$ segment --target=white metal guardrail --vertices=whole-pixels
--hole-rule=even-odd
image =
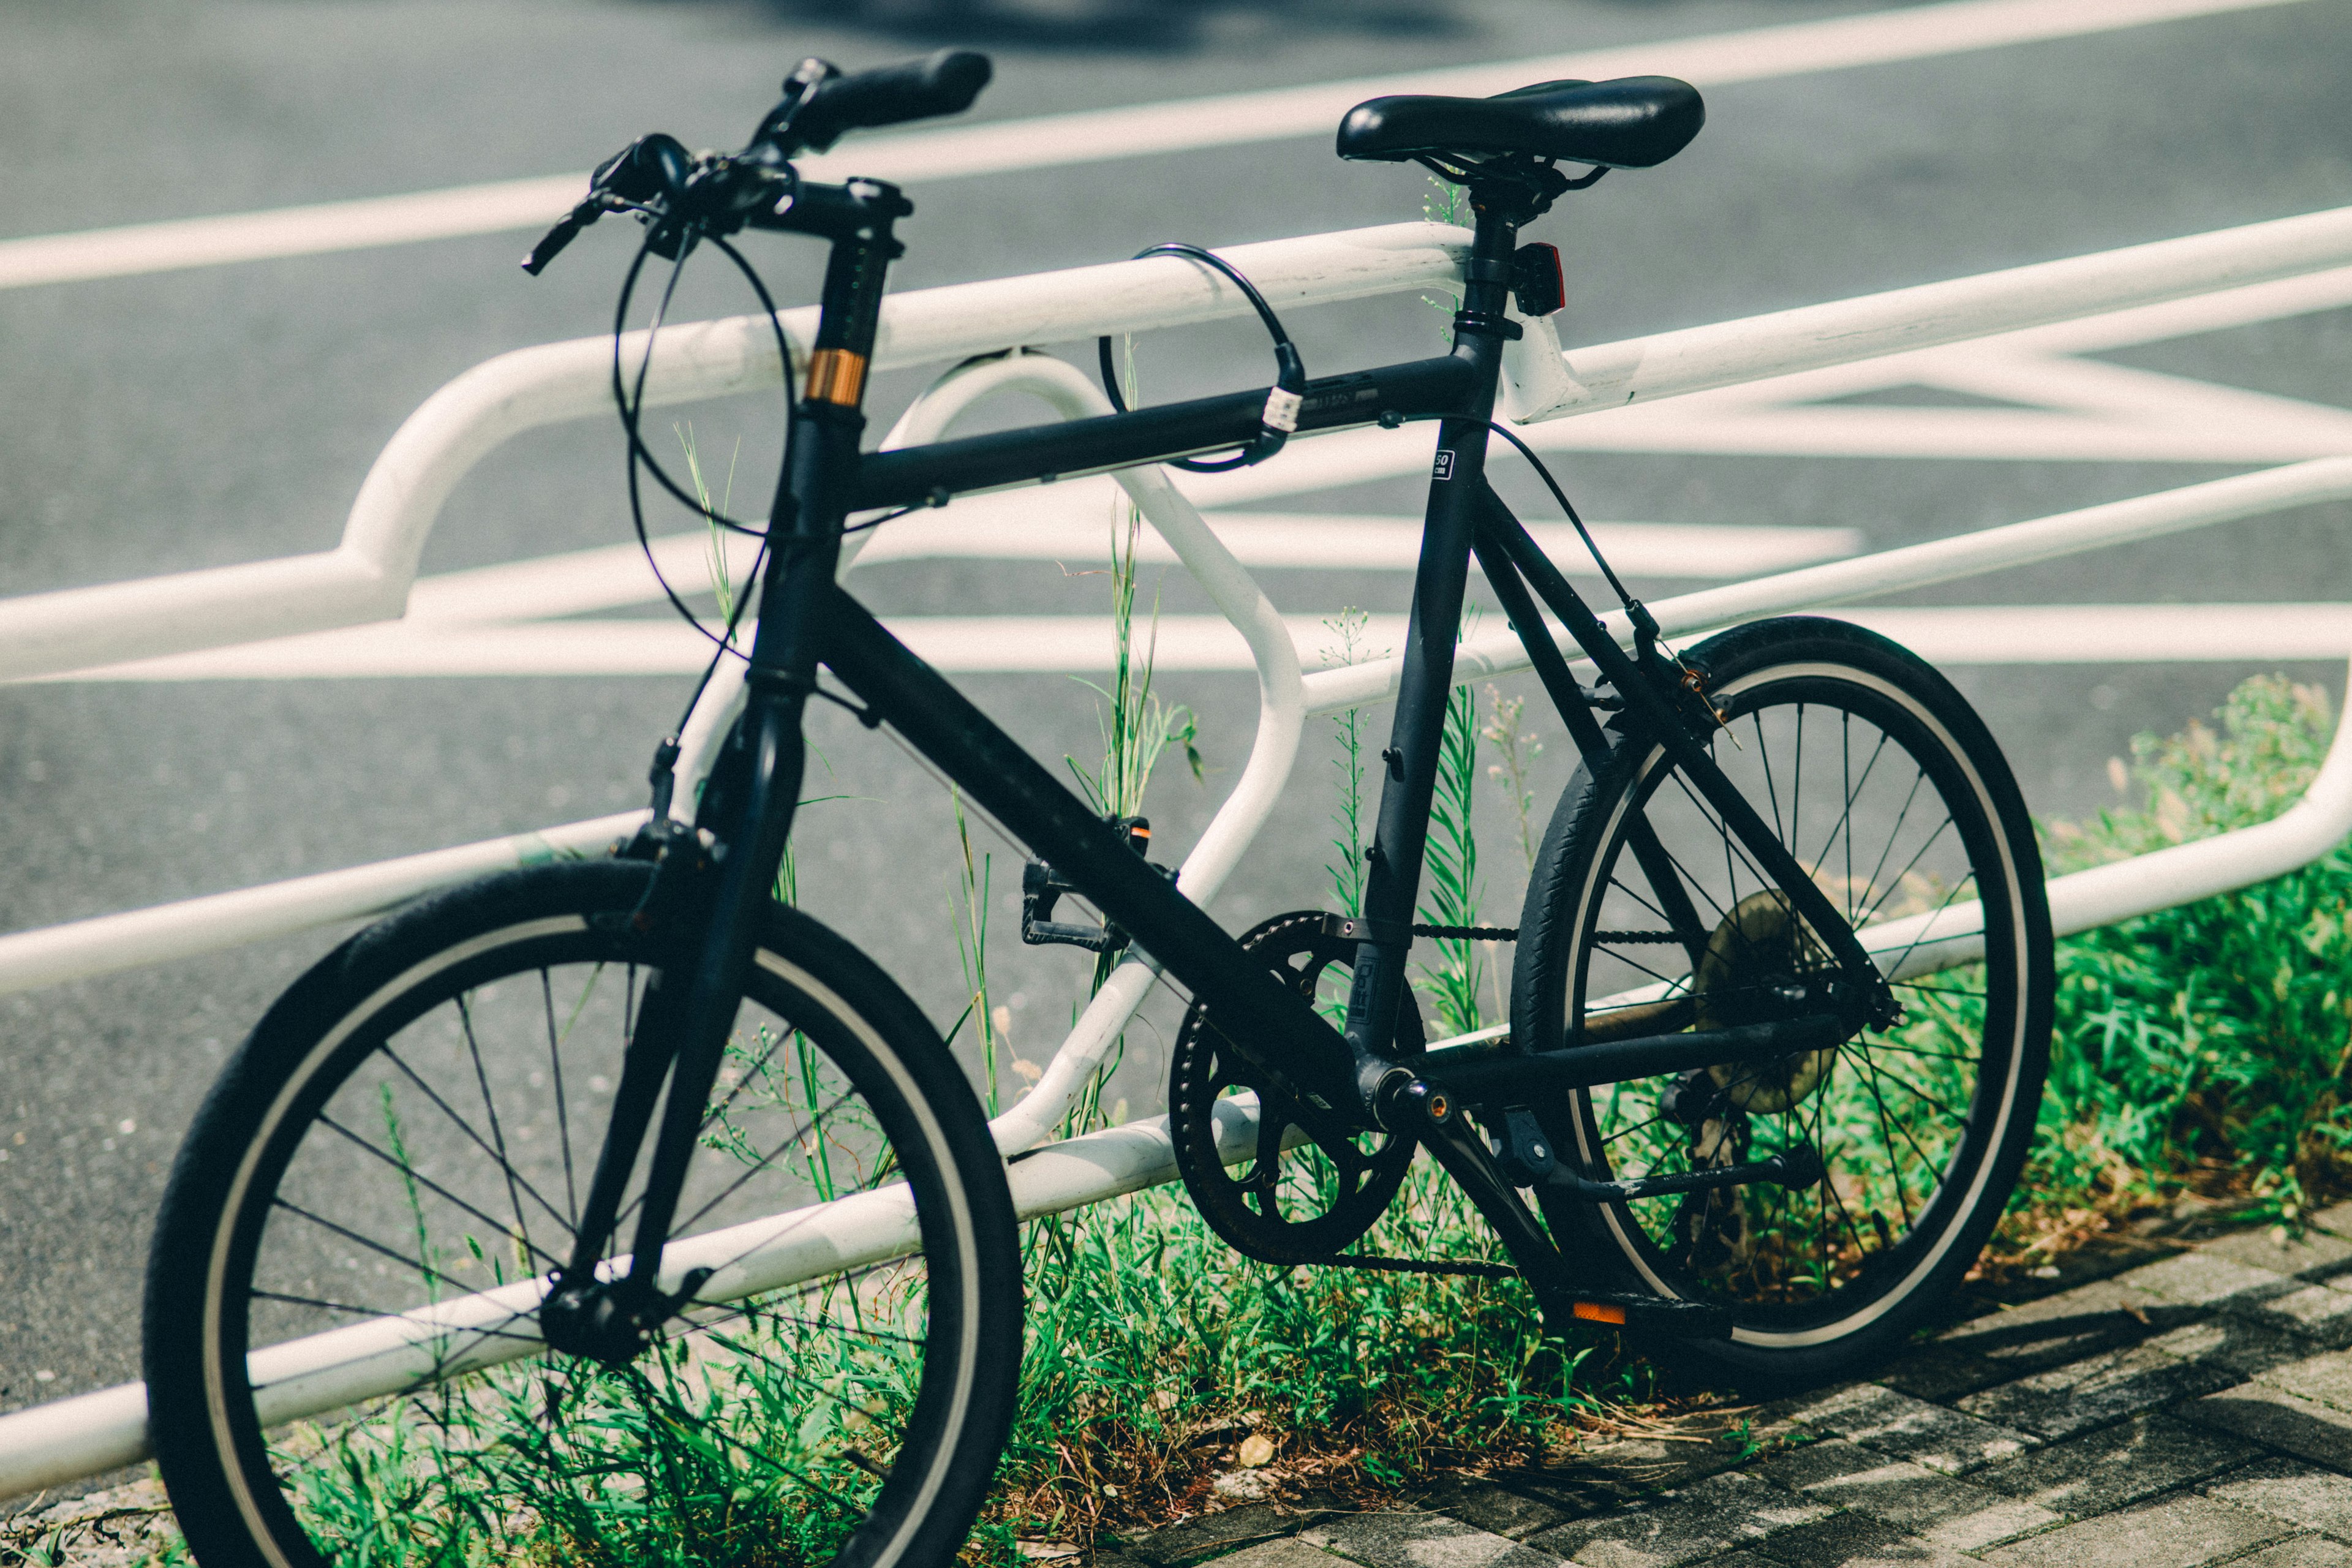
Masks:
[[[399,617],[425,542],[444,501],[472,466],[523,429],[604,413],[610,341],[590,338],[499,356],[443,387],[404,424],[369,473],[337,549],[308,556],[0,601],[0,679],[27,679]],[[1507,364],[1508,416],[1526,425],[2352,267],[2352,207],[1562,353],[1547,321],[1531,321]],[[887,437],[898,446],[932,440],[981,399],[1021,392],[1070,418],[1104,411],[1099,389],[1066,362],[1010,348],[1242,315],[1249,307],[1224,279],[1187,262],[1161,258],[895,295],[886,307],[877,364],[906,366],[980,354],[943,376]],[[2352,496],[2352,443],[2330,457],[1958,537],[1703,590],[1652,605],[1669,633],[1691,634],[1761,615],[1832,604]],[[488,870],[599,847],[642,818],[634,813],[0,938],[0,994],[34,988],[364,916]],[[1284,622],[1227,546],[1162,470],[1143,468],[1117,478],[1247,647],[1260,683],[1260,721],[1248,765],[1180,872],[1186,891],[1205,902],[1263,825],[1287,778],[1306,719],[1391,696],[1396,667],[1384,661],[1306,674]],[[1156,1120],[1033,1149],[1061,1120],[1150,986],[1148,963],[1132,958],[1114,973],[1030,1094],[994,1125],[1024,1215],[1057,1212],[1173,1178],[1164,1123]],[[2050,892],[2058,930],[2074,931],[2270,878],[2315,858],[2352,832],[2352,726],[2343,726],[2306,797],[2273,823],[2053,880]],[[1227,250],[1280,309],[1456,285],[1466,231],[1406,224]],[[133,1463],[144,1454],[144,1391],[134,1384],[0,1416],[0,1497]],[[275,1348],[267,1354],[306,1370],[294,1417],[397,1389],[416,1377],[453,1312],[511,1312],[519,1303],[483,1297]],[[868,1205],[775,1216],[765,1242],[743,1258],[739,1290],[762,1290],[909,1244],[902,1225]],[[779,367],[765,322],[740,317],[665,331],[648,380],[654,402],[673,403],[772,385]],[[1932,931],[1893,921],[1864,933],[1874,949],[1915,948],[1906,970],[1962,961],[1972,950],[1973,911],[1939,910]],[[1456,672],[1464,682],[1527,667],[1507,633],[1466,642]],[[707,760],[740,690],[718,683],[688,725],[688,758]],[[1299,442],[1297,458],[1340,457],[1329,482],[1360,476],[1363,433]],[[1250,1107],[1233,1105],[1224,1130],[1236,1158],[1251,1144]],[[812,311],[783,317],[797,356],[814,327]]]

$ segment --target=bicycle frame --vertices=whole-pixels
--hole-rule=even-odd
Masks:
[[[1129,842],[835,584],[843,527],[851,514],[1234,447],[1259,433],[1264,389],[1045,426],[863,455],[861,396],[897,221],[912,208],[893,186],[856,180],[841,187],[805,186],[759,225],[831,241],[819,327],[792,431],[748,663],[746,705],[709,779],[692,832],[667,832],[646,911],[693,943],[647,990],[579,1232],[578,1253],[549,1302],[550,1342],[564,1337],[566,1310],[584,1310],[665,1077],[670,1078],[635,1238],[625,1312],[674,1307],[655,1296],[654,1276],[799,798],[804,756],[801,722],[823,667],[859,700],[865,724],[889,723],[1011,834],[1042,858],[1194,996],[1212,999],[1225,1034],[1298,1102],[1307,1133],[1325,1143],[1376,1125],[1419,1137],[1478,1205],[1549,1310],[1577,1293],[1577,1273],[1521,1200],[1486,1142],[1448,1100],[1483,1105],[1507,1082],[1580,1087],[1787,1053],[1840,1039],[1888,1005],[1884,983],[1840,913],[1715,766],[1704,736],[1716,721],[1699,675],[1657,653],[1653,622],[1628,656],[1486,483],[1484,464],[1503,342],[1519,331],[1504,311],[1518,223],[1505,202],[1475,201],[1475,237],[1451,354],[1309,383],[1297,418],[1300,431],[1432,418],[1441,424],[1370,868],[1344,1028],[1336,1029],[1129,847]],[[1542,1055],[1495,1045],[1457,1047],[1402,1065],[1388,1053],[1402,997],[1463,598],[1475,555],[1588,764],[1598,767],[1611,744],[1549,632],[1537,599],[1564,624],[1640,725],[1662,738],[1689,779],[1826,942],[1844,976],[1837,1014],[1708,1032],[1581,1042]],[[1695,964],[1710,931],[1685,898],[1664,911]],[[1681,887],[1644,825],[1633,847],[1661,889]]]

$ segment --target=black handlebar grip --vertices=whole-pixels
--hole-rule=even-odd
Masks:
[[[988,57],[972,51],[943,49],[921,59],[829,79],[818,84],[795,109],[791,121],[793,138],[814,150],[823,150],[846,131],[892,124],[960,112],[970,106],[990,79],[993,70]]]

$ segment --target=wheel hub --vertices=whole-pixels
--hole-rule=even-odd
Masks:
[[[1820,1009],[1831,993],[1835,969],[1779,894],[1763,890],[1740,900],[1718,925],[1696,967],[1694,987],[1698,1029],[1716,1029],[1781,1021]],[[1740,1113],[1770,1114],[1786,1111],[1820,1091],[1836,1060],[1836,1047],[1831,1047],[1759,1061],[1717,1065],[1706,1070],[1722,1100]]]

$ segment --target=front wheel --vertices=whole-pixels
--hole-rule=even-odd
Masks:
[[[170,1182],[146,1279],[145,1363],[155,1452],[183,1530],[203,1564],[744,1563],[936,1568],[953,1560],[977,1512],[1009,1426],[1023,1329],[1015,1223],[1001,1165],[966,1079],[914,1005],[861,953],[795,910],[771,910],[664,1256],[661,1286],[684,1299],[640,1352],[605,1363],[550,1351],[536,1316],[551,1272],[567,1261],[647,982],[676,955],[633,927],[648,868],[612,861],[509,873],[425,902],[355,937],[311,970],[268,1012],[200,1110]],[[623,1197],[622,1237],[642,1196],[644,1158]]]
[[[1803,1386],[1843,1375],[1899,1346],[1961,1279],[2006,1205],[2033,1131],[2047,1060],[2053,983],[2053,944],[2038,852],[2020,793],[1990,735],[1958,692],[1923,662],[1874,634],[1836,621],[1794,616],[1740,626],[1691,651],[1727,723],[1707,742],[1715,763],[1859,935],[1902,1004],[1902,1017],[1823,1051],[1564,1094],[1537,1109],[1553,1140],[1597,1179],[1692,1172],[1811,1150],[1824,1173],[1810,1185],[1755,1184],[1600,1206],[1548,1198],[1547,1217],[1559,1237],[1592,1236],[1636,1289],[1731,1308],[1733,1336],[1675,1352],[1755,1391]],[[1547,833],[1523,915],[1513,1000],[1514,1036],[1532,1049],[1773,1021],[1819,1008],[1829,950],[1656,740],[1629,727],[1602,767],[1572,781]]]

